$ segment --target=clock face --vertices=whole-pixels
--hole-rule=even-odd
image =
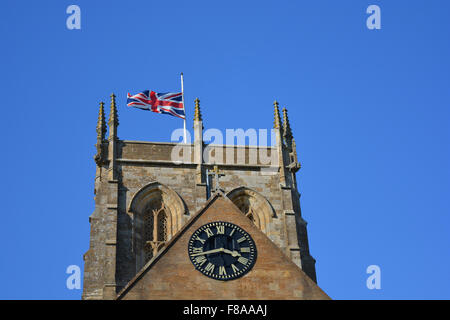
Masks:
[[[191,237],[188,246],[188,253],[191,261],[197,269],[205,275],[214,279],[226,281],[240,277],[250,271],[256,260],[257,253],[255,243],[248,233],[237,225],[227,222],[222,222],[218,221],[206,224],[197,229]]]

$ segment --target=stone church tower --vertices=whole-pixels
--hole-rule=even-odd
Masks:
[[[85,254],[83,299],[289,299],[328,299],[327,295],[316,285],[315,261],[309,251],[306,222],[301,216],[300,195],[297,189],[296,173],[300,168],[286,108],[280,113],[278,103],[274,102],[274,128],[276,144],[271,146],[206,145],[203,141],[203,124],[199,100],[195,100],[194,131],[194,143],[181,146],[175,143],[120,140],[116,134],[119,123],[116,101],[112,94],[108,125],[108,136],[103,102],[100,106],[97,128],[95,192],[95,209],[89,219],[91,225],[89,250]],[[229,281],[218,281],[199,272],[189,259],[187,245],[195,230],[202,224],[221,220],[244,229],[253,240],[258,250],[255,265],[245,275]],[[191,291],[183,279],[204,284],[203,291]],[[244,256],[243,251],[233,251],[232,257]],[[182,155],[182,161],[174,161],[174,154]],[[213,292],[221,292],[220,297],[214,297]],[[232,265],[234,271],[240,269]]]

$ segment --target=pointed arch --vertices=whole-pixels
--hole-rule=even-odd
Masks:
[[[227,193],[227,197],[251,220],[265,233],[269,233],[269,227],[271,224],[272,218],[275,217],[275,212],[269,201],[263,196],[259,193],[253,190],[246,187],[239,187]]]
[[[152,202],[160,202],[164,203],[168,216],[167,218],[171,223],[168,231],[169,235],[173,235],[181,228],[182,224],[183,215],[186,214],[186,208],[183,200],[174,190],[158,182],[152,182],[141,188],[131,199],[128,211],[131,213],[136,214],[142,213],[145,208]]]
[[[186,212],[186,207],[181,197],[174,191],[168,187],[158,182],[153,182],[144,186],[132,196],[128,210],[131,214],[133,218],[133,248],[136,258],[136,272],[149,261],[182,226],[183,216]]]

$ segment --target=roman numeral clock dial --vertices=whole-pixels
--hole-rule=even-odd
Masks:
[[[197,229],[192,235],[188,244],[188,253],[191,261],[196,269],[205,275],[214,279],[226,281],[238,278],[249,272],[255,263],[257,254],[255,243],[248,233],[237,225],[227,222],[216,221],[206,224]]]

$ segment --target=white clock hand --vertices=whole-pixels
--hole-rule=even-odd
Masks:
[[[192,257],[196,256],[209,254],[219,252],[221,252],[225,249],[223,248],[219,248],[215,249],[199,253],[193,254],[191,254]]]
[[[223,252],[231,255],[234,257],[239,256],[241,256],[238,251],[231,251],[227,249],[223,249]]]

